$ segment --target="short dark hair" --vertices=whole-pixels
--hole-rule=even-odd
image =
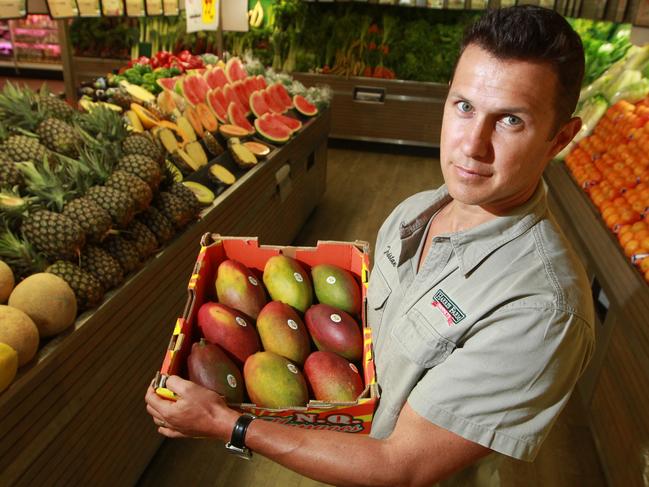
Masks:
[[[555,120],[556,130],[570,119],[576,107],[584,74],[584,52],[580,37],[572,28],[565,18],[553,10],[533,5],[523,5],[498,9],[489,9],[466,30],[461,45],[458,61],[467,46],[476,45],[500,60],[519,60],[545,62],[552,66],[557,76],[558,83],[555,101]]]

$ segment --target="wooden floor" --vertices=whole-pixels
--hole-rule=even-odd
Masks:
[[[366,152],[338,148],[329,150],[327,193],[295,241],[295,245],[313,245],[319,240],[367,240],[373,248],[378,227],[398,202],[413,193],[438,186],[442,182],[438,160],[430,156],[400,155],[389,153]],[[179,485],[217,487],[310,487],[326,485],[296,474],[258,455],[248,462],[227,454],[220,442],[201,440],[166,440],[138,483],[140,487],[175,487]],[[534,463],[527,463],[509,459],[504,460],[499,471],[502,487],[605,487],[605,483],[579,398],[574,395],[558,420]]]

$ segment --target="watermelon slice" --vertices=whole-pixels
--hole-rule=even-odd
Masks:
[[[266,81],[263,75],[257,75],[256,78],[255,76],[258,88],[259,89],[264,89],[268,86],[267,85]]]
[[[250,123],[246,117],[245,111],[241,107],[239,104],[233,102],[228,105],[228,118],[230,123],[238,126],[246,130],[250,133],[254,133],[254,127]]]
[[[225,73],[230,82],[232,82],[245,79],[247,77],[247,73],[243,66],[241,60],[237,57],[232,57],[227,63],[225,67]]]
[[[205,101],[208,91],[211,89],[202,76],[198,75],[191,75],[189,76],[185,76],[182,80],[181,87],[182,93],[186,100],[192,105]]]
[[[239,101],[244,108],[247,109],[249,108],[249,102],[248,104],[249,96],[246,90],[244,81],[236,81],[230,85],[235,92],[237,96]]]
[[[274,98],[267,88],[262,91],[264,99],[266,103],[272,112],[277,113],[283,113],[287,110],[282,103]]]
[[[288,93],[288,92],[283,84],[279,82],[274,84],[268,89],[272,90],[272,93],[275,98],[280,100],[287,109],[291,109],[293,107],[293,103],[291,98]]]
[[[268,105],[265,101],[264,94],[263,90],[256,91],[250,96],[249,103],[251,110],[255,117],[259,118],[266,113],[270,112],[270,109]]]
[[[270,114],[268,114],[254,120],[255,128],[260,135],[271,142],[278,144],[287,142],[291,136],[291,132],[288,127],[272,117]]]
[[[157,78],[156,83],[164,90],[174,90],[175,87],[178,80],[178,77],[173,77],[169,78]]]
[[[204,77],[210,88],[221,88],[229,82],[222,67],[214,67],[214,68],[207,70]]]
[[[243,81],[247,96],[248,100],[252,94],[258,89],[257,86],[257,82],[255,77],[251,76],[250,76]]]
[[[228,119],[227,110],[225,106],[226,101],[220,88],[217,88],[209,91],[208,93],[207,102],[209,106],[218,119],[222,123],[228,123]]]
[[[309,102],[306,98],[300,95],[295,95],[293,98],[293,104],[297,111],[303,115],[308,116],[315,116],[318,112],[317,107]]]
[[[222,90],[226,101],[225,106],[227,107],[231,103],[235,103],[241,106],[247,117],[248,113],[247,108],[243,106],[232,84],[227,84]]]
[[[271,113],[269,118],[276,120],[286,126],[291,130],[291,133],[294,133],[300,130],[302,126],[302,122],[294,118],[281,114]]]

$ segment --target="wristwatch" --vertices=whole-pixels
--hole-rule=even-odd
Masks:
[[[230,440],[225,446],[226,450],[231,453],[244,459],[250,460],[252,456],[252,451],[245,446],[245,435],[249,424],[257,417],[247,413],[239,417],[236,422],[233,429]]]

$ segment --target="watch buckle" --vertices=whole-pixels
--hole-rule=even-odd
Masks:
[[[252,456],[252,453],[250,449],[246,447],[240,448],[231,444],[229,441],[225,445],[226,450],[230,453],[243,459],[247,460],[251,460]]]

